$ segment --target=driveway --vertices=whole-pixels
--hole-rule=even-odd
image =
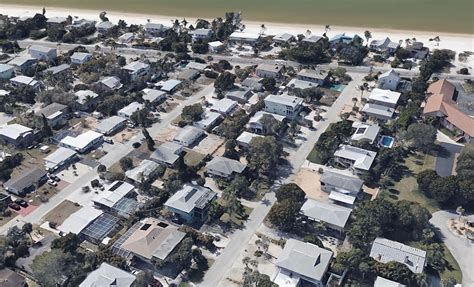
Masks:
[[[462,145],[445,142],[441,142],[440,145],[446,150],[444,151],[439,153],[436,159],[435,170],[439,176],[447,176],[452,175],[453,167],[456,153],[459,153],[462,148]]]
[[[437,230],[438,235],[440,236],[458,263],[462,272],[463,278],[462,286],[474,286],[474,274],[473,270],[474,262],[474,243],[466,238],[463,238],[452,233],[448,228],[448,220],[458,217],[457,213],[446,211],[439,211],[432,214],[432,217],[429,222],[434,225]],[[469,219],[474,221],[474,215],[470,215]]]

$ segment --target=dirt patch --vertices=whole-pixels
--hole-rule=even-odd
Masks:
[[[294,181],[299,187],[303,189],[307,197],[315,200],[324,202],[328,200],[329,194],[321,190],[320,185],[320,176],[319,172],[310,170],[310,169],[303,168],[294,176]]]
[[[204,154],[214,154],[215,151],[224,144],[224,139],[215,135],[211,134],[210,134],[204,138],[197,146],[192,149],[195,151]]]
[[[154,139],[157,141],[161,142],[172,141],[175,136],[176,136],[178,132],[178,128],[176,127],[172,127],[172,126],[162,130],[156,135]]]
[[[111,137],[114,142],[124,143],[130,140],[133,136],[137,134],[139,130],[136,129],[126,128],[125,129]]]
[[[68,200],[65,200],[62,202],[52,210],[43,217],[44,221],[57,223],[55,224],[60,225],[65,221],[66,217],[67,218],[72,214],[80,209],[81,207],[72,202]]]

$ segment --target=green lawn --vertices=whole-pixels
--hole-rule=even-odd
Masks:
[[[416,175],[423,170],[434,169],[436,159],[435,155],[427,154],[428,155],[420,154],[410,155],[405,161],[405,165],[408,169],[407,173],[399,182],[395,182],[393,187],[389,189],[388,193],[391,200],[404,200],[416,202],[426,208],[432,213],[440,209],[437,202],[428,198],[418,190],[418,185],[416,179]]]

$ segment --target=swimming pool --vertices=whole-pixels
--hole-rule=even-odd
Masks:
[[[395,140],[393,137],[387,136],[382,136],[379,142],[379,145],[383,147],[390,148],[392,148],[393,145]]]
[[[334,84],[336,85],[332,85],[330,88],[330,90],[336,91],[338,92],[342,92],[346,86],[347,85],[341,84]]]

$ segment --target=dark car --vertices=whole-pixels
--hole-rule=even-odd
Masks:
[[[12,202],[12,204],[11,202],[8,206],[12,209],[17,211],[21,210],[21,209],[20,205],[17,204]]]
[[[17,199],[16,201],[15,199],[15,203],[22,207],[26,208],[27,206],[28,208],[28,204],[25,200],[21,199]]]
[[[142,144],[138,142],[134,142],[132,145],[132,147],[136,149],[140,147],[141,145]]]

